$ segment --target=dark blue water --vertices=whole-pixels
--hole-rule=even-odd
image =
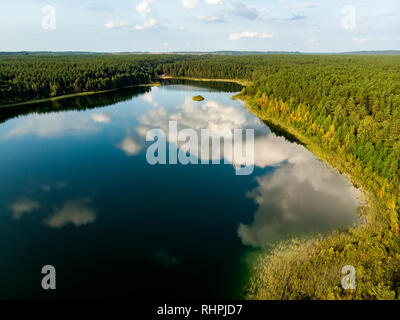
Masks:
[[[302,146],[271,133],[269,128],[246,110],[242,104],[232,100],[232,85],[209,88],[191,83],[150,88],[128,89],[105,94],[4,110],[0,110],[0,175],[0,298],[91,298],[118,297],[150,299],[241,298],[247,278],[249,251],[289,237],[327,231],[356,222],[357,192],[344,178],[327,168]],[[209,129],[219,132],[233,128],[255,128],[255,170],[250,176],[237,176],[233,165],[148,165],[145,152],[151,143],[146,141],[146,133],[153,128],[168,128],[168,120],[177,120],[180,128]],[[41,287],[41,267],[52,264],[57,270],[57,290],[44,292]],[[202,102],[194,102],[191,98],[199,93],[206,99]]]

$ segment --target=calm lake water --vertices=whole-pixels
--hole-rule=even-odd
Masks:
[[[245,109],[244,105],[231,99],[233,92],[241,90],[235,84],[179,82],[152,88],[136,88],[36,105],[0,110],[0,298],[68,298],[139,297],[145,299],[241,298],[247,278],[249,253],[263,246],[294,236],[303,236],[351,225],[357,222],[358,193],[344,177],[329,169],[302,146],[294,141],[273,133],[268,127]],[[167,130],[169,120],[177,120],[180,128],[209,129],[218,132],[235,128],[255,128],[255,170],[251,176],[236,176],[234,165],[150,165],[146,160],[146,150],[151,143],[145,141],[148,129],[159,128]],[[57,288],[54,292],[41,290],[41,267],[52,264],[57,270]],[[206,99],[201,102],[192,101],[192,97],[200,94]]]

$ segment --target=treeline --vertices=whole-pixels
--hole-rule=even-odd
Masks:
[[[221,79],[251,79],[254,71],[262,66],[263,62],[269,60],[262,56],[222,56],[206,55],[204,56],[187,56],[187,58],[177,63],[163,65],[163,73],[177,77],[191,77],[198,78]]]
[[[196,90],[203,90],[209,92],[226,92],[235,93],[240,92],[243,88],[243,86],[235,82],[205,81],[201,81],[182,79],[167,79],[162,82],[167,88],[171,85],[185,85],[188,90],[191,90],[192,85],[196,87]]]
[[[273,56],[219,57],[197,57],[163,66],[163,71],[174,76],[241,79],[249,80],[253,83],[242,91],[242,98],[247,100],[250,107],[260,118],[273,123],[296,135],[315,153],[343,172],[351,176],[353,183],[363,189],[369,200],[368,205],[360,211],[367,223],[361,226],[308,241],[304,240],[279,245],[274,249],[260,255],[248,288],[248,298],[253,299],[400,299],[400,236],[399,232],[400,182],[400,56],[354,56],[280,55]],[[357,290],[343,290],[341,283],[341,270],[346,264],[356,267]]]
[[[82,92],[107,90],[141,84],[147,84],[155,80],[157,71],[161,69],[162,64],[184,59],[180,56],[164,55],[29,55],[27,56],[0,56],[0,105],[11,104],[36,99],[53,97]]]
[[[31,103],[10,107],[0,108],[0,123],[5,122],[13,118],[33,113],[40,114],[69,111],[74,110],[80,111],[112,105],[125,101],[130,100],[134,97],[150,91],[152,89],[148,86],[140,86],[138,87],[126,88],[111,92],[105,92],[94,94],[73,96],[65,99],[56,99],[38,103]]]

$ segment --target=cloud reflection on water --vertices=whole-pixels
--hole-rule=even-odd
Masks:
[[[15,220],[20,220],[23,215],[31,213],[33,211],[37,210],[41,207],[40,206],[38,202],[31,199],[26,198],[22,198],[10,204],[9,207]]]
[[[131,156],[137,155],[142,150],[142,146],[138,143],[134,137],[127,137],[119,144],[119,148],[124,151],[126,155]]]
[[[142,97],[143,100],[155,107],[159,107],[159,103],[155,100],[154,95],[154,89],[150,91],[143,94]]]
[[[252,224],[240,224],[238,234],[244,244],[257,247],[286,237],[332,230],[358,222],[356,211],[359,204],[360,193],[348,181],[345,177],[328,168],[303,146],[288,141],[282,137],[277,137],[274,133],[267,134],[264,125],[244,108],[222,104],[216,101],[210,100],[200,104],[187,97],[183,104],[173,109],[169,110],[162,107],[150,110],[140,118],[141,126],[137,127],[137,132],[143,136],[150,128],[160,128],[168,133],[168,120],[178,120],[178,129],[191,128],[196,130],[209,129],[221,136],[226,136],[233,128],[256,128],[254,161],[256,167],[261,168],[273,167],[273,171],[256,178],[258,186],[246,195],[258,205]],[[169,141],[177,138],[169,136]],[[202,146],[198,145],[199,151]]]
[[[94,113],[91,115],[91,119],[96,123],[103,123],[107,124],[111,122],[111,115],[103,113]]]
[[[356,211],[359,193],[344,177],[329,169],[304,147],[290,142],[269,132],[263,123],[244,108],[235,104],[225,104],[207,98],[203,103],[195,102],[188,96],[182,104],[174,108],[163,108],[152,93],[144,94],[143,99],[153,106],[145,111],[138,119],[139,123],[134,129],[138,135],[131,132],[116,146],[130,156],[138,155],[143,149],[148,130],[158,128],[168,132],[169,120],[178,121],[178,130],[189,128],[196,130],[200,136],[200,129],[207,129],[216,134],[223,137],[231,134],[231,129],[256,129],[255,140],[255,166],[259,168],[274,168],[266,173],[260,173],[256,179],[258,186],[246,195],[259,206],[254,215],[254,221],[250,224],[239,224],[238,233],[244,245],[261,246],[268,242],[276,241],[287,235],[294,235],[335,229],[341,226],[350,225],[357,220]],[[32,116],[21,120],[5,136],[9,138],[32,134],[42,137],[54,137],[69,131],[90,132],[98,130],[101,124],[110,123],[111,119],[109,115],[97,112],[85,113],[72,113],[66,112]],[[97,218],[95,210],[91,208],[89,199],[67,201],[43,221],[46,225],[55,228],[61,228],[69,224],[79,227],[95,222]],[[25,199],[24,202],[12,204],[10,208],[15,219],[20,219],[22,215],[38,209],[39,204],[34,201]],[[219,157],[224,158],[233,164],[232,158],[222,153]],[[54,188],[50,185],[45,185],[43,190],[48,192]],[[196,149],[182,143],[178,148]],[[208,155],[209,160],[214,160],[213,153],[199,153]],[[202,145],[196,145],[197,149],[201,150]],[[168,137],[173,141],[178,137]]]
[[[52,215],[51,215],[43,221],[45,225],[54,228],[61,228],[69,224],[72,224],[77,227],[83,226],[96,222],[97,216],[95,210],[91,207],[89,205],[91,201],[88,197],[84,199],[72,200],[64,202],[63,206],[55,210]]]
[[[91,200],[90,198],[84,198],[82,199],[65,201],[62,206],[54,210],[52,214],[43,220],[44,224],[50,227],[59,229],[69,224],[71,224],[77,227],[84,226],[95,222],[97,218],[96,211],[90,206]],[[47,206],[42,205],[37,201],[27,198],[22,198],[8,205],[14,219],[19,220],[25,215],[46,207]],[[48,192],[51,190],[43,190],[43,192]]]
[[[148,131],[154,128],[160,129],[167,134],[167,138],[169,142],[178,140],[177,134],[181,131],[189,128],[195,130],[199,139],[194,139],[178,143],[178,148],[186,153],[190,150],[198,150],[197,154],[197,158],[202,161],[208,161],[225,159],[228,163],[236,163],[236,165],[241,165],[236,158],[234,162],[232,154],[224,154],[223,142],[221,145],[221,152],[217,153],[209,152],[209,144],[201,144],[201,130],[207,129],[211,135],[223,138],[232,138],[233,129],[241,129],[258,128],[262,127],[261,122],[253,116],[245,109],[241,109],[231,105],[225,105],[213,100],[208,100],[201,104],[192,100],[190,97],[187,97],[183,104],[173,109],[167,109],[163,107],[149,110],[139,118],[141,124],[136,130],[139,135],[145,138]],[[169,132],[169,121],[177,120],[177,132],[173,133]],[[243,135],[243,150],[245,150],[245,145],[246,137]]]
[[[61,136],[67,132],[84,133],[89,133],[98,131],[100,128],[99,124],[109,124],[111,121],[111,115],[104,113],[100,113],[96,112],[92,113],[68,112],[60,113],[34,114],[15,121],[16,125],[11,128],[4,136],[6,139],[19,137],[27,135],[34,135],[43,138],[52,138]]]
[[[277,166],[279,167],[271,173],[257,177],[258,187],[248,193],[248,197],[253,200],[259,206],[254,217],[254,221],[250,225],[240,224],[238,231],[244,245],[259,246],[279,240],[287,236],[297,236],[308,233],[317,233],[351,225],[357,221],[356,210],[359,204],[360,192],[351,185],[345,177],[328,168],[303,146],[291,143],[270,133],[267,137],[256,139],[256,165],[260,167]]]

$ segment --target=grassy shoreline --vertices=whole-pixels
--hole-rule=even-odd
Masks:
[[[261,120],[269,122],[293,136],[297,139],[311,152],[315,155],[329,167],[332,169],[336,170],[341,174],[346,176],[353,185],[355,187],[361,190],[367,201],[371,201],[368,196],[369,191],[365,187],[361,181],[345,171],[344,165],[339,161],[335,158],[328,156],[325,151],[310,139],[293,127],[284,122],[279,119],[272,117],[266,115],[254,108],[248,98],[245,97],[240,94],[233,96],[234,99],[239,100],[245,103],[247,109],[254,114]]]
[[[337,156],[325,150],[294,127],[282,120],[268,115],[257,107],[250,98],[239,94],[233,97],[242,101],[251,112],[261,119],[271,123],[281,128],[295,137],[309,150],[328,165],[346,176],[355,187],[361,190],[365,203],[360,206],[359,212],[361,217],[365,219],[364,223],[358,226],[317,236],[310,240],[295,239],[279,244],[270,252],[261,254],[253,267],[251,280],[247,289],[247,299],[257,300],[262,299],[270,300],[293,299],[337,299],[400,299],[400,290],[398,286],[398,272],[400,265],[399,235],[387,228],[387,208],[382,198],[374,191],[365,186],[362,175],[358,176],[351,173],[351,161]],[[341,286],[342,273],[340,269],[346,265],[351,265],[356,268],[357,276],[357,290],[344,291]]]
[[[0,110],[3,108],[7,108],[26,105],[32,104],[36,104],[46,102],[62,100],[75,97],[94,95],[99,94],[117,91],[123,89],[133,88],[137,87],[160,86],[160,82],[153,82],[155,83],[144,84],[134,85],[111,89],[110,90],[92,91],[82,92],[65,95],[53,97],[38,99],[30,100],[12,104],[4,105],[0,105]]]

